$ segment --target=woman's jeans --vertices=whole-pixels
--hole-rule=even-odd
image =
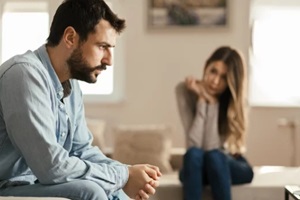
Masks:
[[[62,197],[74,200],[127,200],[129,199],[121,189],[112,195],[113,196],[108,197],[104,190],[100,186],[95,183],[91,181],[85,180],[76,180],[78,181],[73,181],[65,183],[52,185],[44,185],[38,184],[19,186],[11,186],[0,190],[0,196],[7,196],[40,197]]]
[[[184,156],[183,163],[183,167],[179,175],[180,180],[183,185],[184,196],[184,200],[201,200],[202,196],[203,186],[209,184],[211,188],[213,197],[214,200],[231,200],[231,184],[235,185],[236,184],[250,183],[253,178],[253,172],[252,168],[248,163],[245,158],[241,156],[235,157],[226,154],[220,150],[217,149],[209,151],[205,151],[202,149],[194,147],[188,149]]]

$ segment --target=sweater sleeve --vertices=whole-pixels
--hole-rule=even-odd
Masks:
[[[199,101],[197,103],[197,108],[195,116],[193,121],[186,136],[187,147],[194,147],[203,148],[203,140],[205,132],[206,115],[207,104]]]
[[[185,134],[187,133],[191,125],[192,124],[196,109],[197,95],[187,89],[184,83],[185,82],[181,82],[176,86],[175,90],[177,103],[179,115],[182,123]]]
[[[196,94],[186,88],[185,84],[182,82],[176,86],[176,91],[175,89],[179,115],[183,126],[186,137],[187,147],[195,146],[197,147],[201,147],[202,145],[202,137],[204,129],[204,121],[206,109],[206,104],[202,104],[198,102],[198,99]]]
[[[205,127],[205,132],[203,140],[203,149],[205,150],[209,150],[216,149],[221,147],[221,143],[220,138],[218,127],[218,116],[219,104],[209,104],[207,107],[207,115]]]

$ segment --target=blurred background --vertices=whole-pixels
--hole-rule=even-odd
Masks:
[[[185,145],[183,129],[178,115],[174,91],[175,85],[189,75],[201,78],[205,60],[213,50],[222,45],[228,45],[238,49],[243,53],[248,68],[248,79],[249,115],[247,143],[247,156],[253,165],[277,165],[292,166],[299,165],[300,145],[299,135],[300,103],[299,74],[300,36],[300,0],[229,0],[225,1],[201,0],[190,0],[183,1],[187,6],[185,11],[189,12],[195,8],[205,10],[221,8],[225,20],[221,23],[178,25],[162,23],[158,26],[150,22],[156,9],[163,9],[157,12],[166,12],[169,4],[177,1],[167,0],[105,0],[119,16],[127,20],[127,28],[118,39],[114,54],[114,65],[100,75],[96,85],[81,84],[84,94],[86,117],[105,121],[104,139],[106,147],[112,147],[114,142],[112,131],[114,126],[122,124],[138,125],[143,124],[164,124],[170,126],[172,130],[171,138],[173,148],[184,149]],[[2,63],[15,54],[22,53],[29,49],[34,50],[44,43],[47,38],[52,17],[61,0],[0,0],[0,57]]]

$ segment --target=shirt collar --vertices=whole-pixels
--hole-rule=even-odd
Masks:
[[[34,53],[38,56],[41,61],[43,65],[49,73],[51,79],[54,87],[56,91],[57,97],[57,98],[61,99],[69,95],[71,91],[71,85],[69,81],[69,80],[65,82],[62,84],[59,79],[52,65],[45,45],[43,45],[37,49]]]

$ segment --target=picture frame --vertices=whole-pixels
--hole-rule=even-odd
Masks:
[[[200,27],[226,27],[228,24],[228,0],[148,0],[148,27],[152,29],[168,28],[177,27],[183,28]]]

